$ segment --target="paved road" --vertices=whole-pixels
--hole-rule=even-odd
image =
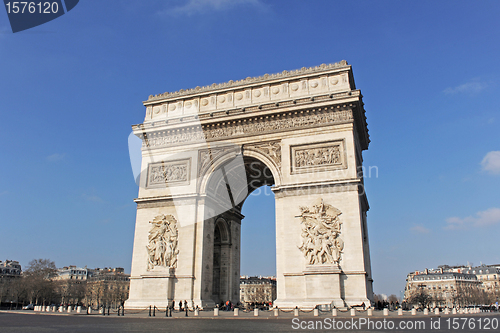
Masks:
[[[19,312],[0,311],[0,333],[63,332],[117,332],[122,333],[133,332],[285,332],[310,331],[314,327],[319,332],[330,332],[339,330],[330,328],[334,318],[338,329],[340,321],[345,332],[345,326],[357,323],[351,330],[359,332],[408,332],[409,330],[398,329],[402,321],[414,325],[419,321],[424,323],[425,327],[414,327],[411,332],[441,332],[462,331],[448,329],[446,320],[456,318],[451,316],[383,317],[377,317],[333,318],[329,316],[316,317],[306,316],[295,318],[290,317],[284,318],[265,317],[253,318],[243,318],[225,317],[211,318],[207,317],[195,318],[136,317],[132,316],[121,317],[92,315],[72,315],[37,313],[30,311]],[[459,315],[460,318],[466,318],[470,321],[474,321],[478,332],[479,318],[483,326],[487,320],[491,323],[493,319],[500,323],[500,314],[466,315]],[[367,326],[362,327],[358,326],[363,319],[366,325],[369,319],[374,325],[373,329],[367,329]],[[497,329],[481,330],[483,332],[498,332],[500,329],[497,325]],[[386,328],[376,329],[375,325],[382,325],[385,320]],[[395,329],[389,330],[388,321],[392,321]],[[436,323],[440,323],[440,329],[436,328]],[[303,329],[299,329],[301,324]]]

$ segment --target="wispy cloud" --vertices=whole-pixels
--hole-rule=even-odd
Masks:
[[[46,160],[50,162],[55,162],[63,160],[65,156],[65,154],[60,154],[57,153],[50,155],[46,157]]]
[[[482,169],[487,172],[491,174],[500,174],[500,151],[489,151],[483,159],[481,163]]]
[[[6,189],[5,191],[0,192],[0,196],[7,195],[9,193]]]
[[[415,225],[409,230],[413,232],[413,233],[424,234],[426,234],[430,233],[430,229],[427,228],[420,224],[419,225]]]
[[[484,211],[477,212],[475,216],[471,216],[463,218],[455,217],[451,217],[446,220],[447,225],[443,228],[447,230],[452,230],[467,229],[471,227],[484,227],[494,225],[500,223],[500,208],[491,208]]]
[[[479,78],[475,78],[468,82],[457,86],[455,87],[450,87],[446,88],[443,92],[446,94],[454,95],[457,94],[468,94],[473,95],[478,93],[485,89],[488,85],[484,82],[481,82]]]
[[[100,203],[104,203],[104,200],[99,197],[100,196],[92,195],[88,195],[84,193],[83,195],[82,193],[82,198],[87,201]]]
[[[263,9],[267,7],[259,0],[186,0],[183,5],[165,9],[158,14],[180,15],[184,15],[191,16],[195,14],[202,13],[209,11],[222,11],[231,9],[238,6],[244,5],[248,5]]]

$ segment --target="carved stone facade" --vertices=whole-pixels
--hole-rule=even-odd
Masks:
[[[302,230],[302,244],[298,247],[303,253],[306,258],[308,263],[313,265],[322,264],[339,264],[341,258],[341,254],[344,247],[344,241],[340,238],[341,228],[341,222],[339,217],[342,213],[331,205],[323,203],[323,199],[320,199],[310,207],[300,207],[301,213],[299,216],[303,225]]]
[[[332,170],[347,167],[345,155],[344,141],[336,141],[334,142],[328,142],[294,146],[290,146],[291,152],[290,154],[291,158],[291,172],[294,173],[310,172],[326,170]]]
[[[203,149],[199,151],[198,166],[198,176],[204,174],[210,166],[212,166],[215,161],[220,157],[229,152],[237,150],[237,148],[232,145],[226,146],[213,148]]]
[[[253,83],[267,82],[267,81],[275,79],[287,79],[306,74],[317,73],[323,73],[327,70],[340,68],[348,66],[347,61],[343,60],[339,62],[330,64],[321,64],[323,65],[308,68],[304,67],[301,69],[290,71],[283,71],[282,73],[270,74],[266,74],[262,76],[252,78],[250,77],[237,81],[230,81],[226,83],[217,84],[215,83],[211,85],[203,87],[197,87],[193,89],[183,90],[175,92],[166,92],[162,94],[154,95],[149,96],[148,101],[161,100],[165,98],[180,97],[187,96],[202,92],[210,92],[226,88],[235,88]],[[329,79],[332,86],[339,84],[339,78],[335,76]],[[318,87],[318,83],[314,80],[310,85],[313,89]],[[291,90],[296,91],[299,89],[298,84],[295,83]],[[238,100],[243,99],[243,93],[240,97],[238,94],[234,97]],[[208,105],[210,102],[206,99],[202,104]],[[219,96],[219,102],[224,103],[226,99],[222,100]],[[273,88],[273,94],[277,94],[277,90]],[[255,97],[260,97],[260,94],[254,93]],[[159,109],[154,112],[160,113]]]
[[[275,166],[279,169],[281,168],[281,146],[279,141],[274,141],[270,142],[255,144],[248,144],[243,147],[246,149],[253,149],[267,156],[274,162]]]
[[[154,218],[154,220],[150,222],[152,225],[149,232],[147,249],[148,253],[148,270],[151,270],[158,266],[169,268],[173,268],[177,267],[177,255],[179,254],[178,245],[178,237],[177,222],[174,216],[170,215],[161,215]]]
[[[320,304],[332,304],[339,307],[371,302],[372,282],[366,220],[366,213],[369,208],[362,177],[357,171],[362,164],[362,153],[370,143],[361,92],[355,86],[352,70],[346,61],[216,85],[151,96],[144,104],[146,111],[144,123],[132,126],[135,135],[142,139],[142,165],[147,171],[140,174],[130,291],[130,297],[124,305],[132,310],[154,305],[163,308],[173,301],[186,300],[189,307],[211,308],[222,301],[239,302],[241,223],[245,223],[241,210],[247,197],[263,186],[271,186],[275,202],[275,223],[276,237],[276,266],[277,298],[273,304],[284,309],[311,309]]]
[[[179,161],[175,161],[154,163],[149,165],[148,176],[148,187],[155,186],[164,186],[177,183],[185,183],[189,182],[189,160],[183,160]]]
[[[236,123],[227,123],[218,125],[216,128],[205,126],[189,127],[179,130],[154,133],[150,135],[143,135],[143,146],[147,148],[153,148],[162,147],[174,144],[190,143],[219,140],[227,138],[235,138],[241,136],[250,136],[262,134],[271,133],[278,131],[287,131],[296,129],[307,128],[344,122],[353,120],[352,110],[335,111],[327,113],[320,113],[328,110],[317,109],[300,115],[288,113],[279,114],[271,118],[267,117],[265,120],[258,118],[248,118]]]

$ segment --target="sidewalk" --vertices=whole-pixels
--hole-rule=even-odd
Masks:
[[[149,307],[142,310],[126,310],[123,317],[120,311],[120,317],[116,310],[110,310],[109,314],[104,315],[95,310],[91,314],[87,314],[84,309],[80,314],[74,311],[70,313],[64,312],[44,312],[29,310],[1,310],[0,313],[9,313],[48,316],[86,316],[108,318],[112,317],[119,318],[147,318],[156,319],[160,318],[165,319],[243,319],[290,319],[296,317],[293,310],[279,310],[277,317],[274,310],[259,310],[257,317],[252,309],[249,311],[239,310],[237,317],[234,311],[219,311],[218,316],[214,316],[214,309],[199,311],[196,317],[194,311],[188,311],[187,318],[185,312],[173,311],[171,317],[166,317],[166,311],[152,308],[150,314]],[[441,313],[437,315],[433,312],[426,314],[417,311],[416,315],[412,315],[410,311],[403,311],[402,315],[398,315],[398,311],[389,311],[386,317],[382,311],[373,311],[373,316],[368,316],[367,311],[356,311],[353,317],[350,310],[342,311],[338,310],[336,318],[343,319],[360,317],[369,318],[414,318],[437,317],[456,317],[490,315],[496,313],[471,313],[447,314]],[[318,316],[314,316],[314,311],[298,311],[298,318],[334,318],[332,311],[319,311]]]

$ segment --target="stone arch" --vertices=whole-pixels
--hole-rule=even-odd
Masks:
[[[231,242],[230,231],[228,226],[228,222],[223,218],[219,216],[216,220],[214,228],[214,245],[215,243],[224,244],[230,244]],[[215,235],[218,234],[218,237]]]
[[[141,183],[137,204],[136,230],[132,263],[130,295],[125,307],[137,309],[152,305],[164,307],[174,300],[187,300],[190,306],[213,307],[214,303],[212,288],[214,233],[228,242],[218,244],[232,246],[226,299],[239,300],[239,240],[242,204],[251,192],[262,185],[272,185],[275,201],[277,298],[274,305],[283,308],[313,308],[318,305],[350,306],[369,302],[372,297],[372,281],[365,218],[368,207],[363,179],[358,172],[363,163],[362,151],[367,149],[370,142],[361,92],[355,87],[351,66],[344,62],[206,87],[152,96],[144,104],[147,110],[144,124],[133,125],[134,133],[143,140]],[[160,213],[174,215],[180,224],[177,237],[179,246],[178,267],[161,275],[147,270],[145,252],[151,220]],[[338,215],[341,235],[325,232],[321,227],[330,222]],[[341,212],[335,215],[333,209],[323,209],[331,206]]]
[[[252,157],[258,160],[267,166],[271,172],[274,179],[274,185],[278,188],[282,183],[281,162],[281,157],[279,163],[271,159],[269,155],[264,154],[263,152],[258,150],[252,146],[244,145],[243,156],[246,157]]]

